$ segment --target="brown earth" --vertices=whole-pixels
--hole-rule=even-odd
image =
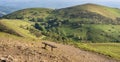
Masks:
[[[55,45],[58,47],[52,51],[51,52],[50,47],[46,47],[48,48],[46,49],[41,48],[45,45],[42,44],[42,42],[36,42],[32,41],[28,42],[24,42],[21,40],[17,40],[17,41],[12,39],[8,39],[0,38],[0,62],[120,62],[120,61],[118,61],[105,57],[105,56],[90,52],[81,50],[72,46],[67,45],[59,44],[52,42],[47,42],[53,45]]]

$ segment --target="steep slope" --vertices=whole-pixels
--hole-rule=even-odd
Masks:
[[[32,23],[20,20],[12,20],[2,19],[4,20],[0,20],[0,31],[3,32],[4,32],[12,34],[23,37],[30,38],[34,38],[32,39],[37,38],[37,33],[39,38],[41,36],[42,36],[40,31],[39,31],[30,25],[32,25]]]

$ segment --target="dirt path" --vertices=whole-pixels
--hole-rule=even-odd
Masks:
[[[17,40],[17,41],[12,39],[8,39],[0,38],[0,62],[4,61],[5,60],[7,62],[120,62],[118,61],[114,61],[116,60],[109,59],[104,56],[100,55],[85,51],[79,49],[72,46],[59,44],[52,42],[47,42],[49,43],[57,46],[59,48],[54,49],[54,51],[51,51],[49,47],[47,47],[47,50],[46,50],[41,47],[45,46],[40,42],[24,42],[21,40]]]
[[[86,51],[81,50],[72,46],[66,45],[58,44],[51,42],[49,43],[56,44],[58,47],[57,51],[61,51],[63,54],[65,56],[70,59],[71,62],[118,62],[120,61],[116,61],[112,59],[105,57],[105,56],[94,53]]]

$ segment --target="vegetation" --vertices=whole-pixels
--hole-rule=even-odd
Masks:
[[[49,17],[49,15],[52,11],[52,9],[40,8],[28,8],[30,9],[25,9],[17,11],[7,15],[8,16],[3,16],[4,18],[13,19],[18,19],[27,20],[35,22],[44,20],[48,15]]]
[[[77,47],[85,50],[94,52],[99,53],[105,55],[109,57],[111,57],[115,59],[120,60],[120,52],[119,54],[120,50],[119,51],[120,47],[120,44],[118,43],[75,43],[76,48]]]
[[[120,42],[120,29],[119,31],[120,23],[120,13],[119,9],[113,8],[108,7],[94,4],[83,4],[85,5],[80,5],[72,7],[65,8],[61,9],[51,10],[53,9],[39,8],[31,8],[17,11],[12,13],[5,16],[3,16],[3,18],[12,19],[20,19],[25,21],[28,22],[32,23],[32,29],[30,28],[28,28],[28,32],[29,31],[38,37],[43,35],[46,36],[44,39],[50,39],[56,41],[69,41],[86,42]],[[36,31],[33,31],[34,30]]]
[[[109,7],[92,4],[87,4],[83,5],[77,6],[72,7],[54,10],[50,9],[42,8],[31,8],[17,11],[12,13],[2,17],[4,18],[0,20],[0,37],[5,36],[15,37],[19,36],[20,37],[36,39],[44,39],[51,40],[59,42],[61,42],[69,44],[73,44],[77,47],[86,50],[92,51],[103,54],[116,59],[120,59],[120,43],[119,45],[120,39],[120,9],[112,8]],[[18,19],[20,20],[15,20]],[[15,36],[16,35],[18,36]],[[84,43],[81,43],[82,42]]]
[[[46,35],[44,36],[49,37],[55,41],[74,41],[72,40],[76,41],[80,42],[78,41],[84,42],[82,41],[87,42],[91,42],[89,41],[96,42],[101,42],[99,43],[104,42],[120,42],[120,37],[119,39],[120,31],[117,29],[120,29],[120,25],[112,25],[98,24],[100,25],[96,24],[82,24],[75,22],[77,23],[72,23],[66,20],[58,21],[54,20],[50,20],[50,21],[42,23],[39,23],[35,24],[36,29],[38,29],[42,31],[43,35]]]
[[[4,32],[16,35],[22,37],[32,38],[41,37],[42,36],[40,31],[39,31],[32,26],[32,23],[24,21],[18,20],[12,20],[2,19],[4,20],[0,20],[0,31],[3,32]],[[11,21],[12,21],[12,22],[11,23]]]
[[[94,24],[119,24],[120,22],[115,19],[118,17],[120,17],[120,9],[112,8],[104,6],[93,4],[83,4],[85,5],[80,5],[66,8],[60,9],[54,11],[54,15],[58,17],[57,18],[63,19],[63,18],[67,19],[66,18],[70,20],[71,21],[78,21],[82,23],[87,23],[91,24],[89,23]]]

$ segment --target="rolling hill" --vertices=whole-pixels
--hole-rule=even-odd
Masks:
[[[82,4],[84,5],[80,5],[66,8],[58,9],[37,8],[30,8],[17,11],[14,12],[7,15],[5,15],[1,18],[0,19],[0,62],[99,62],[120,62],[120,10],[118,9],[100,5],[94,4]],[[43,42],[45,42],[50,45],[58,47],[51,51],[50,52],[51,47],[44,48]],[[0,12],[3,13],[0,15],[4,14],[4,12]],[[50,42],[50,41],[54,41],[55,42]]]
[[[70,42],[70,41],[91,42],[120,42],[120,23],[120,9],[113,8],[100,5],[94,4],[82,4],[84,5],[80,5],[66,8],[51,10],[53,9],[39,8],[31,8],[17,11],[12,13],[5,16],[3,16],[3,18],[12,19],[18,19],[25,20],[29,21],[35,25],[31,26],[37,29],[42,32],[42,35],[46,36],[46,39],[50,39],[56,41],[62,41],[67,43],[67,41]]]
[[[95,4],[85,4],[81,5],[71,7],[65,8],[64,8],[56,10],[55,9],[55,13],[54,11],[56,17],[57,15],[59,19],[59,17],[62,18],[66,18],[71,20],[72,21],[80,21],[86,23],[91,23],[95,24],[93,23],[97,24],[95,23],[100,24],[112,24],[110,23],[115,24],[120,23],[118,19],[120,16],[120,9],[114,8],[109,7]]]
[[[25,9],[14,12],[3,17],[10,19],[22,19],[27,20],[25,19],[30,20],[37,19],[38,18],[42,20],[43,18],[43,20],[48,16],[49,16],[52,11],[52,9],[42,8],[27,8],[29,9]]]
[[[77,12],[79,14],[81,10],[84,11],[86,11],[96,13],[109,18],[115,19],[116,17],[120,17],[120,9],[116,8],[109,7],[95,4],[87,3],[89,4],[85,4],[71,7],[66,8],[58,9],[58,12],[63,12],[69,14],[75,14],[75,12],[77,16]],[[64,13],[64,15],[65,15],[65,14]]]
[[[16,35],[17,36],[27,38],[34,38],[32,39],[40,38],[42,36],[40,31],[39,31],[33,27],[32,26],[33,23],[28,22],[20,20],[11,20],[3,19],[1,20],[0,21],[0,32],[2,32]]]
[[[42,20],[43,18],[43,21],[46,17],[47,19],[50,18],[54,18],[63,19],[67,19],[73,22],[76,21],[80,21],[81,23],[85,23],[100,24],[120,24],[120,9],[116,8],[109,7],[95,4],[91,4],[89,3],[87,4],[79,5],[71,7],[59,9],[51,10],[53,9],[41,8],[30,8],[17,11],[12,13],[5,16],[4,17],[4,18],[13,19],[26,19],[31,20],[35,19],[33,20],[37,19]]]

